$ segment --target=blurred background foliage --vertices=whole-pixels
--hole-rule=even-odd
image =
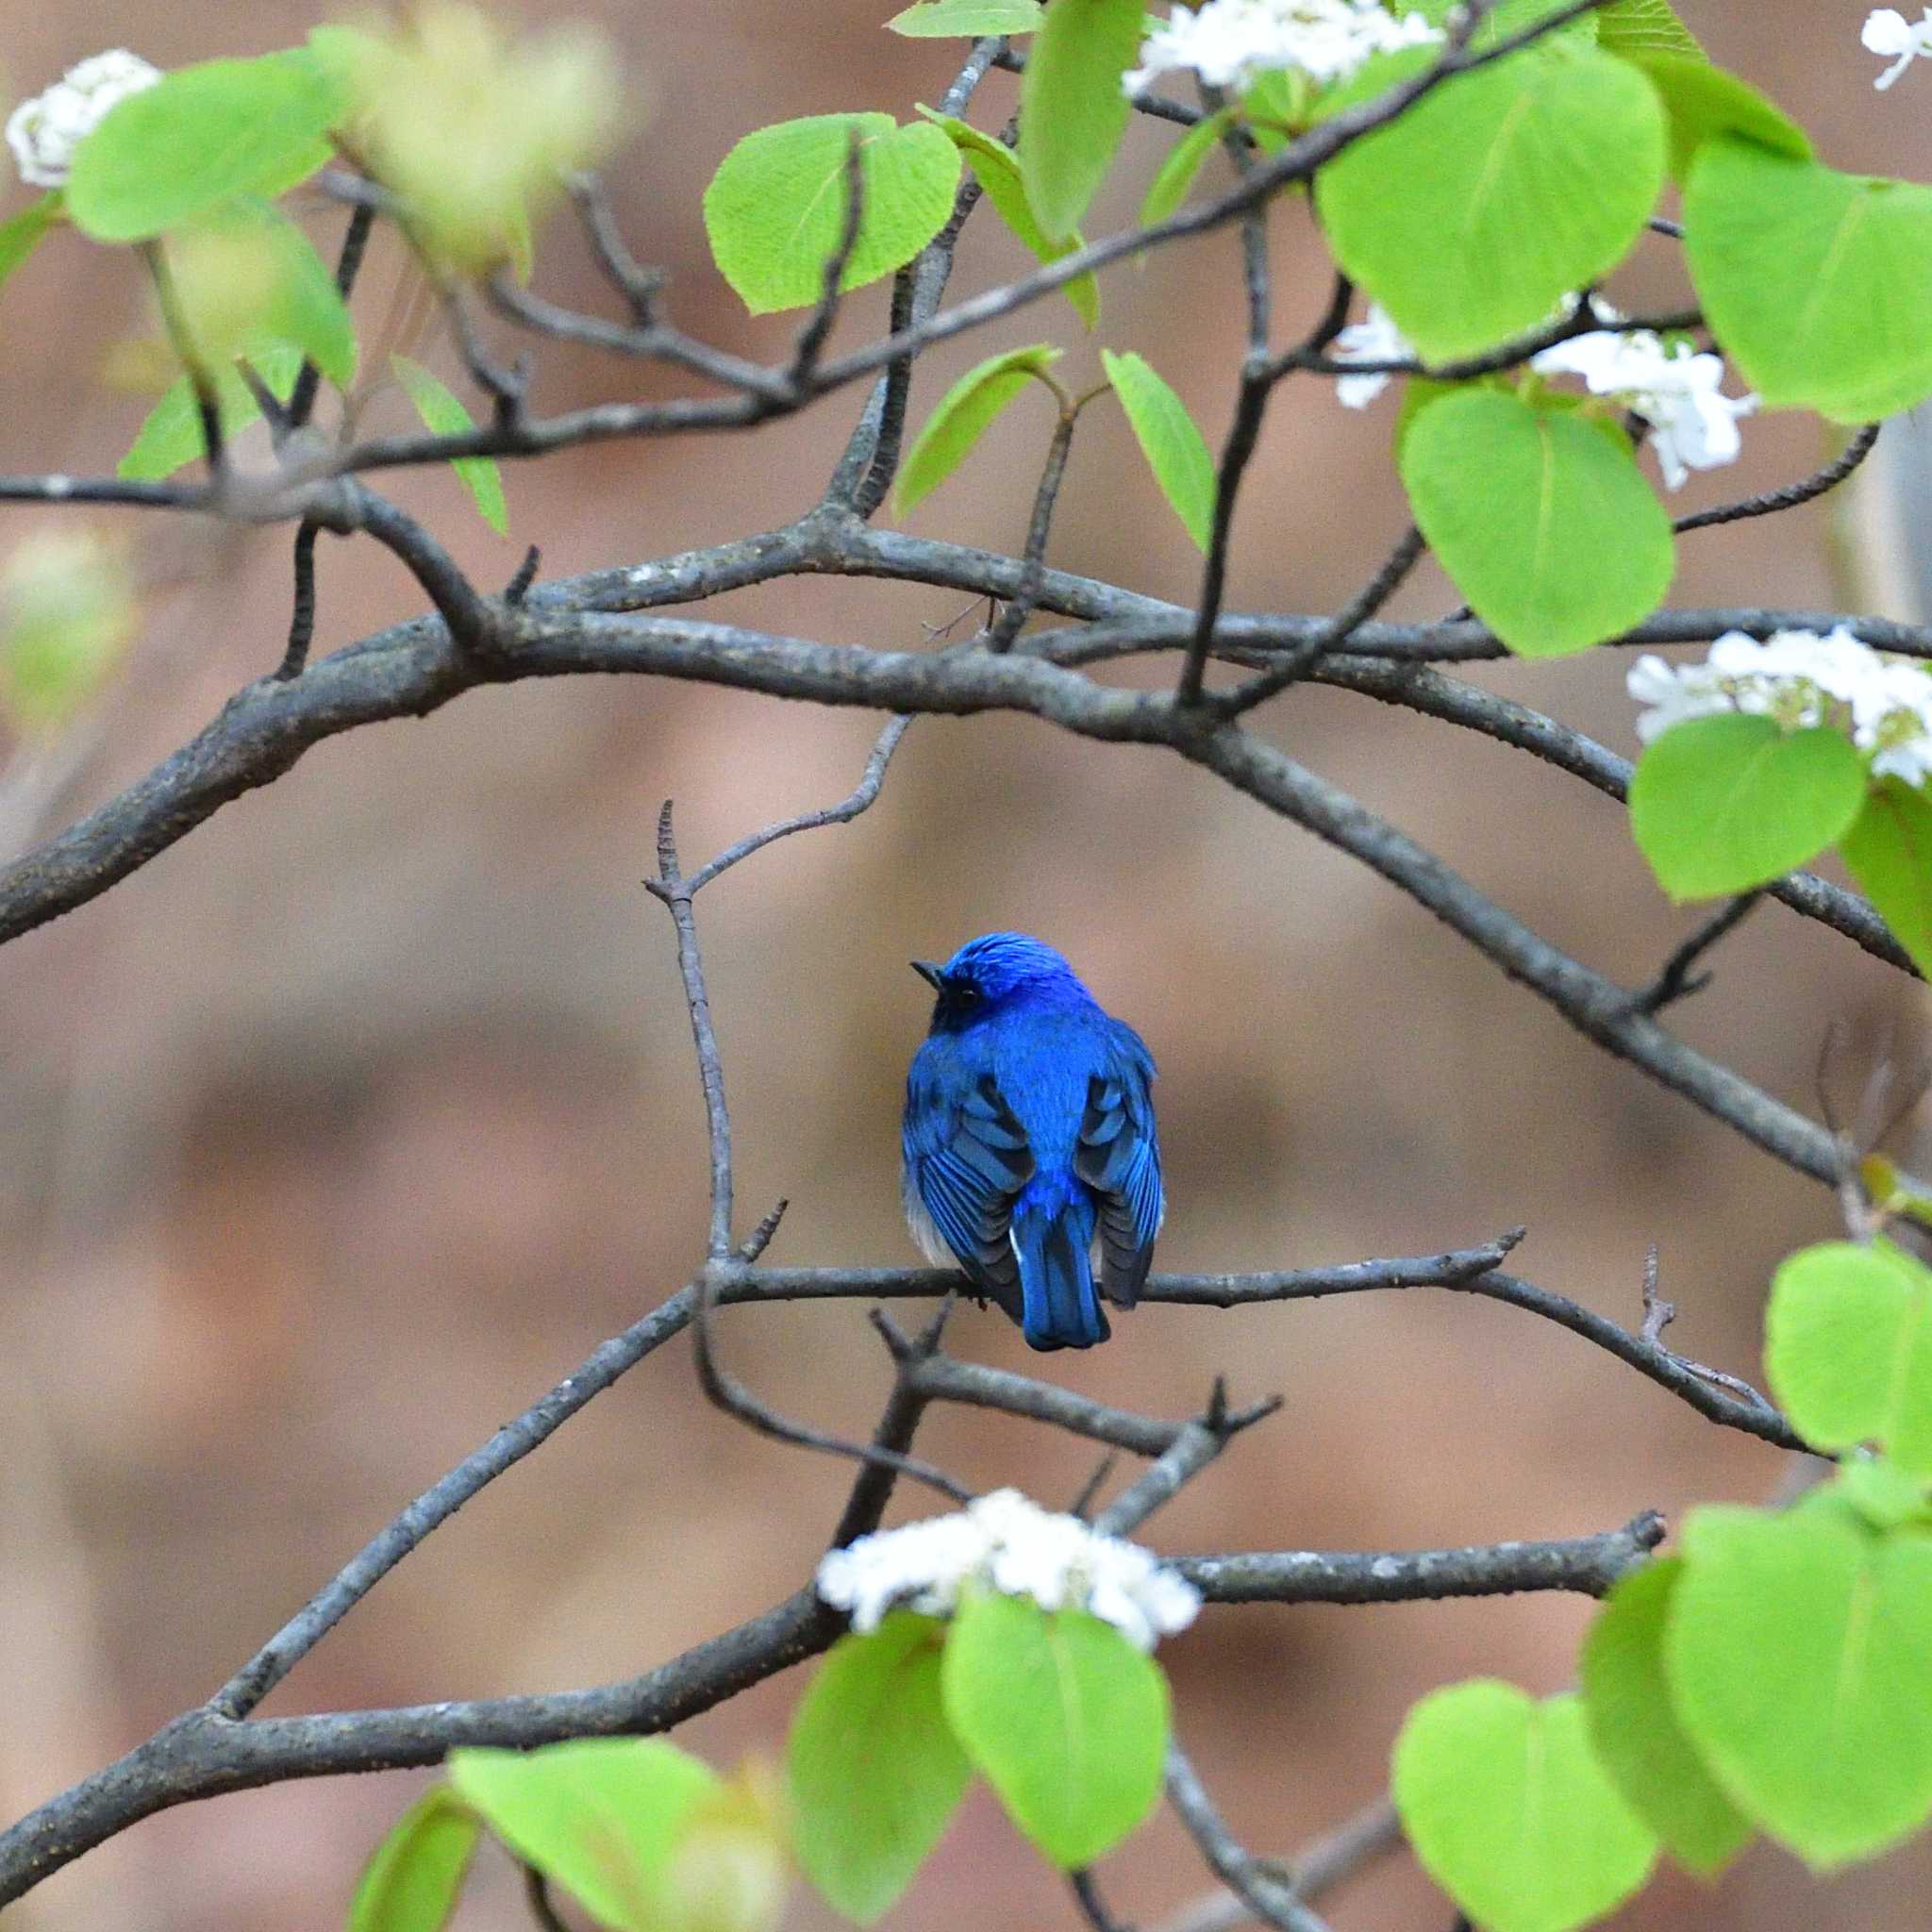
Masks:
[[[852,786],[877,721],[680,685],[583,680],[479,691],[431,719],[336,739],[96,904],[0,955],[0,1807],[11,1818],[197,1700],[405,1500],[608,1334],[679,1284],[702,1254],[706,1159],[668,923],[640,889],[658,800],[675,796],[687,859]],[[1833,1229],[1833,1203],[1581,1040],[1381,882],[1171,760],[996,718],[916,724],[876,808],[855,826],[781,843],[702,903],[747,1214],[792,1199],[777,1261],[908,1260],[896,1193],[898,1091],[928,1000],[905,963],[1001,924],[1049,937],[1155,1046],[1172,1198],[1162,1265],[1226,1270],[1426,1251],[1528,1223],[1524,1273],[1630,1322],[1653,1240],[1686,1352],[1751,1374],[1762,1291],[1779,1256]],[[1224,1315],[1148,1309],[1058,1373],[1087,1392],[1179,1416],[1219,1371],[1288,1407],[1160,1521],[1163,1548],[1410,1545],[1586,1532],[1704,1497],[1762,1498],[1778,1464],[1544,1324],[1421,1291]],[[795,1587],[836,1512],[844,1469],[753,1440],[704,1407],[680,1343],[655,1358],[411,1558],[276,1694],[272,1711],[541,1690],[631,1674]],[[1180,1733],[1248,1843],[1288,1850],[1378,1790],[1400,1713],[1438,1681],[1478,1672],[1558,1689],[1588,1606],[1538,1598],[1431,1607],[1216,1611],[1171,1649]],[[608,173],[633,250],[668,269],[679,323],[741,354],[778,354],[791,321],[751,322],[708,263],[698,213],[703,183],[741,134],[779,117],[937,100],[955,50],[881,32],[886,6],[531,5],[529,25],[591,20],[620,49],[638,130]],[[1264,728],[1409,828],[1557,941],[1634,983],[1683,935],[1607,802],[1514,754],[1355,697],[1306,689],[1276,704]],[[281,655],[289,532],[106,522],[92,636],[125,664],[80,721],[15,746],[0,788],[0,837],[10,853],[135,777]],[[745,438],[607,445],[507,469],[510,541],[483,526],[446,470],[391,479],[481,581],[505,580],[533,540],[550,575],[644,558],[785,520],[820,490],[857,395]],[[403,1775],[287,1786],[163,1814],[86,1858],[12,1909],[23,1932],[335,1925],[364,1854],[418,1780]],[[110,470],[151,400],[126,387],[151,320],[132,260],[62,235],[6,290],[0,466]],[[1387,453],[1394,401],[1362,419],[1313,382],[1280,393],[1243,507],[1230,599],[1235,608],[1332,608],[1382,556],[1404,513]],[[1836,1083],[1847,1100],[1874,1057],[1910,1058],[1918,996],[1839,939],[1768,908],[1719,955],[1719,983],[1677,1016],[1690,1039],[1807,1108],[1827,1024],[1851,1024]],[[1932,176],[1932,123],[1874,102],[1852,9],[1684,2],[1711,52],[1780,97],[1838,165]],[[1901,608],[1913,560],[1874,493],[1863,533],[1827,505],[1687,542],[1674,602]],[[9,100],[114,43],[163,65],[294,43],[316,17],[281,0],[195,11],[125,0],[10,8],[0,53]],[[1241,349],[1234,239],[1224,234],[1108,278],[1101,342],[1148,353],[1218,435]],[[1111,411],[1091,411],[1076,439],[1051,560],[1175,598],[1192,594],[1197,560]],[[1932,1848],[1810,1889],[1761,1849],[1712,1893],[1668,1877],[1615,1922],[1624,1927],[1890,1926],[1923,1912]],[[861,1428],[886,1383],[858,1304],[732,1312],[720,1333],[733,1364],[783,1408]],[[1061,1887],[976,1799],[891,1926],[1065,1923]],[[912,647],[962,608],[924,590],[809,579],[743,592],[711,612],[805,635]],[[1024,408],[910,520],[914,528],[1017,550],[1046,424]],[[926,1449],[973,1480],[1064,1501],[1088,1473],[1078,1447],[964,1412],[935,1419]],[[1607,652],[1562,668],[1483,667],[1479,675],[1633,752],[1622,662]],[[398,566],[324,540],[320,651],[416,612]],[[1034,309],[921,362],[915,417],[973,360],[1059,328],[1075,385],[1098,357],[1064,310]],[[1824,454],[1805,415],[1754,423],[1741,473],[1694,481],[1682,507],[1802,475]],[[1113,1860],[1113,1895],[1153,1914],[1199,1890],[1198,1867],[1162,1819]],[[537,364],[541,408],[672,391],[670,378],[546,343]],[[781,1678],[690,1728],[714,1763],[775,1747],[800,1685]],[[1334,1907],[1342,1928],[1409,1928],[1446,1909],[1402,1858]],[[1326,300],[1327,273],[1295,208],[1273,225],[1284,329]],[[579,307],[607,301],[577,233],[555,218],[538,238],[537,287]],[[1124,223],[1172,132],[1146,125],[1091,233]],[[1682,291],[1657,242],[1611,287],[1625,308],[1668,306]],[[1024,271],[1019,244],[975,223],[955,292]],[[384,237],[357,299],[366,336],[405,295],[400,252]],[[458,1924],[523,1923],[508,1870],[488,1873]],[[1022,1366],[1018,1334],[969,1309],[955,1345]],[[11,509],[0,558],[80,521]],[[1437,613],[1456,600],[1425,569],[1395,614]],[[849,302],[842,341],[883,326],[882,287]],[[974,114],[997,128],[1014,83],[994,75]],[[124,571],[142,602],[131,644],[114,583]],[[368,423],[409,421],[394,391],[370,399]],[[431,333],[417,351],[453,383],[457,363]],[[317,208],[308,224],[326,255],[343,217]],[[832,1923],[801,1893],[794,1924]]]

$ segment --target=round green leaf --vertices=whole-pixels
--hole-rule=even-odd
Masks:
[[[1664,104],[1670,125],[1670,169],[1681,182],[1704,142],[1722,134],[1738,134],[1801,159],[1808,159],[1814,153],[1807,135],[1765,96],[1728,72],[1715,67],[1700,53],[1632,51],[1625,54],[1653,83]]]
[[[1420,529],[1474,609],[1518,656],[1550,657],[1577,652],[1630,627],[1656,608],[1671,580],[1674,553],[1668,518],[1639,471],[1622,429],[1561,406],[1534,408],[1516,395],[1487,389],[1465,389],[1425,403],[1402,435],[1398,463]]]
[[[1766,1320],[1765,1364],[1774,1392],[1799,1432],[1823,1450],[1841,1450],[1869,1441],[1881,1444],[1903,1470],[1932,1478],[1932,1272],[1892,1245],[1831,1242],[1807,1248],[1787,1259],[1774,1276]]]
[[[1739,1807],[1814,1866],[1826,1869],[1880,1851],[1915,1829],[1932,1809],[1932,1538],[1910,1529],[1881,1539],[1839,1508],[1808,1507],[1779,1516],[1728,1507],[1692,1511],[1684,1528],[1685,1571],[1678,1584],[1664,1641],[1665,1662],[1679,1719]]]
[[[1317,208],[1341,267],[1383,305],[1424,359],[1441,361],[1486,349],[1542,322],[1567,294],[1602,275],[1623,258],[1653,209],[1664,175],[1665,123],[1656,91],[1628,62],[1583,47],[1564,47],[1500,61],[1439,87],[1392,123],[1349,146],[1317,175]]]
[[[945,1723],[940,1686],[942,1625],[928,1618],[900,1611],[867,1635],[847,1637],[835,1645],[800,1704],[789,1736],[788,1765],[797,1857],[815,1886],[838,1911],[869,1925],[901,1895],[943,1833],[971,1778],[971,1766]]]
[[[918,254],[948,220],[960,170],[959,153],[943,131],[924,122],[901,127],[883,112],[814,116],[768,126],[746,136],[726,156],[705,192],[704,217],[716,266],[755,315],[815,304],[823,293],[824,275],[845,228],[847,149],[855,134],[860,143],[861,215],[858,239],[840,282],[842,290],[856,289],[896,270]]]
[[[517,1856],[569,1890],[603,1924],[627,1932],[659,1932],[667,1882],[682,1829],[699,1807],[717,1796],[723,1785],[708,1766],[658,1739],[590,1739],[523,1752],[481,1748],[455,1750],[446,1762],[452,1789]]]
[[[1704,142],[1690,170],[1684,201],[1687,261],[1707,320],[1723,347],[1769,407],[1807,407],[1843,424],[1860,424],[1907,408],[1932,393],[1932,332],[1924,324],[1932,308],[1932,188],[1845,174],[1728,134]]]
[[[1205,553],[1210,544],[1217,491],[1215,464],[1204,439],[1179,396],[1140,354],[1101,351],[1104,370],[1122,404],[1140,447],[1156,479],[1198,548]]]
[[[360,1876],[349,1909],[347,1932],[440,1932],[454,1908],[482,1828],[479,1820],[458,1801],[446,1787],[435,1786],[404,1814],[375,1852]]]
[[[1661,1642],[1682,1560],[1674,1557],[1651,1562],[1622,1578],[1601,1608],[1581,1648],[1580,1674],[1591,1738],[1600,1759],[1630,1807],[1652,1828],[1679,1864],[1705,1876],[1715,1875],[1752,1837],[1752,1827],[1717,1785],[1674,1715],[1664,1671]]]
[[[1921,790],[1888,776],[1872,791],[1857,819],[1840,840],[1840,852],[1849,872],[1922,973],[1932,978],[1932,803]]]
[[[978,364],[956,382],[927,419],[905,461],[896,489],[897,504],[902,512],[912,508],[958,467],[991,424],[1026,385],[1058,359],[1061,352],[1050,345],[1039,344],[1006,352]]]
[[[1580,1699],[1567,1694],[1538,1703],[1511,1685],[1483,1678],[1441,1689],[1413,1707],[1394,1748],[1391,1791],[1407,1835],[1421,1863],[1470,1918],[1488,1932],[1568,1932],[1609,1912],[1642,1885],[1656,1855],[1657,1840],[1623,1798],[1591,1751]]]
[[[66,190],[69,213],[76,225],[98,241],[119,242],[151,238],[235,195],[285,186],[314,167],[320,142],[336,110],[337,93],[307,55],[287,53],[244,59],[215,60],[180,69],[117,104],[76,151]]]
[[[1059,242],[1049,241],[1039,225],[1026,200],[1017,156],[1006,145],[958,117],[941,114],[922,106],[918,110],[951,138],[1003,222],[1041,263],[1050,263],[1084,244],[1077,229]],[[1091,272],[1064,284],[1061,291],[1090,330],[1097,325],[1100,300],[1096,277]]]
[[[1633,774],[1628,795],[1632,834],[1665,891],[1678,901],[1741,892],[1769,883],[1814,858],[1842,834],[1860,811],[1865,791],[1865,766],[1847,738],[1823,726],[1786,733],[1769,717],[1724,712],[1674,724],[1645,749]]]
[[[1042,1852],[1067,1870],[1086,1866],[1128,1835],[1149,1812],[1159,1793],[1169,1730],[1168,1686],[1158,1667],[1112,1626],[1080,1610],[1046,1613],[1031,1600],[982,1592],[966,1599],[952,1623],[941,1666],[945,1716],[967,1756],[997,1791],[1013,1822]]]
[[[1051,240],[1064,240],[1076,227],[1110,165],[1132,111],[1122,80],[1136,60],[1142,35],[1142,0],[1056,0],[1046,10],[1029,54],[1022,87],[1018,151],[1027,199],[1043,233]]]

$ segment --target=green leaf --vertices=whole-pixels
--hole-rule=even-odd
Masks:
[[[455,1799],[447,1788],[439,1784],[411,1806],[373,1854],[358,1881],[348,1913],[348,1932],[440,1932],[453,1911],[481,1831],[480,1822]]]
[[[203,456],[203,431],[194,391],[185,375],[169,387],[144,419],[131,448],[117,466],[117,475],[132,480],[161,480]],[[254,394],[234,368],[215,371],[220,421],[225,438],[231,438],[257,420],[261,412]],[[301,350],[286,345],[264,348],[250,360],[271,393],[285,403],[292,392],[304,358]]]
[[[1206,553],[1211,541],[1217,486],[1214,462],[1204,439],[1181,399],[1139,354],[1102,351],[1103,365],[1153,475],[1198,548]]]
[[[1018,1828],[1053,1860],[1069,1870],[1086,1866],[1128,1835],[1149,1812],[1159,1793],[1169,1729],[1168,1689],[1159,1668],[1112,1626],[1083,1611],[1065,1609],[1049,1614],[1029,1599],[981,1592],[966,1598],[952,1623],[941,1660],[941,1685],[946,1719],[973,1764],[990,1780]]]
[[[461,434],[476,425],[461,401],[427,369],[405,355],[391,354],[391,368],[409,398],[425,428],[435,435]],[[500,470],[494,459],[485,457],[454,458],[450,465],[468,491],[485,520],[500,537],[508,534],[508,514]]]
[[[446,1766],[453,1789],[517,1856],[566,1889],[602,1924],[629,1932],[660,1932],[660,1913],[681,1830],[699,1807],[722,1792],[722,1782],[705,1764],[659,1739],[591,1739],[528,1751],[460,1749],[450,1752]]]
[[[1139,222],[1143,227],[1158,224],[1175,212],[1184,204],[1201,169],[1236,116],[1236,109],[1227,107],[1196,122],[1173,148],[1159,169],[1139,210]]]
[[[861,144],[862,209],[858,239],[841,278],[841,291],[860,287],[904,266],[931,241],[951,214],[961,161],[953,142],[941,129],[922,123],[900,127],[883,112],[814,116],[768,126],[744,137],[725,157],[704,193],[704,218],[716,265],[754,315],[808,306],[820,300],[826,268],[844,230],[847,152],[855,134]]]
[[[1932,308],[1932,190],[1902,182],[1847,175],[1735,136],[1720,136],[1702,144],[1689,178],[1684,202],[1687,260],[1706,318],[1721,344],[1768,407],[1807,407],[1843,424],[1861,424],[1907,408],[1932,393],[1932,332],[1924,324]]]
[[[1701,1875],[1713,1876],[1726,1865],[1752,1837],[1752,1827],[1717,1785],[1674,1715],[1664,1670],[1661,1643],[1682,1563],[1675,1556],[1652,1561],[1619,1581],[1586,1636],[1580,1657],[1580,1674],[1591,1737],[1597,1755],[1630,1807],[1654,1830],[1677,1862]]]
[[[1582,46],[1503,60],[1439,87],[1391,124],[1347,147],[1316,178],[1317,208],[1340,263],[1387,310],[1426,360],[1442,361],[1489,348],[1544,321],[1565,295],[1601,276],[1623,258],[1651,214],[1665,173],[1665,121],[1656,92],[1630,63]]]
[[[1908,1524],[1925,1527],[1932,1523],[1924,1481],[1884,1457],[1855,1454],[1842,1460],[1834,1487],[1841,1498],[1875,1531],[1889,1532]]]
[[[1840,853],[1849,872],[1922,973],[1932,978],[1932,804],[1921,790],[1888,776],[1874,786],[1857,819],[1840,840]]]
[[[910,509],[956,469],[989,427],[1030,380],[1037,379],[1062,353],[1045,343],[1007,351],[975,366],[955,383],[927,419],[906,459],[896,488],[896,501],[901,513]]]
[[[175,70],[156,84],[120,101],[77,148],[66,191],[70,214],[77,226],[100,242],[120,242],[152,238],[236,195],[286,187],[313,168],[319,145],[337,108],[337,92],[308,56],[287,52],[247,59],[221,59]]]
[[[1808,1507],[1782,1516],[1708,1506],[1691,1512],[1682,1536],[1686,1559],[1665,1636],[1665,1661],[1679,1719],[1740,1808],[1819,1869],[1876,1853],[1916,1829],[1932,1808],[1932,1538],[1909,1531],[1880,1539],[1838,1510]]]
[[[928,1618],[899,1611],[866,1636],[848,1636],[835,1645],[800,1704],[789,1738],[788,1765],[797,1857],[819,1891],[841,1913],[869,1925],[900,1896],[942,1835],[971,1778],[971,1766],[946,1724],[940,1688],[942,1625]]]
[[[1674,546],[1667,516],[1640,472],[1623,430],[1552,397],[1537,408],[1516,395],[1488,389],[1463,389],[1425,404],[1405,430],[1397,459],[1420,527],[1446,571],[1480,617],[1518,656],[1551,657],[1577,652],[1628,628],[1657,608],[1672,577]]]
[[[1774,1280],[1766,1320],[1765,1364],[1774,1392],[1798,1431],[1822,1450],[1838,1451],[1867,1441],[1880,1442],[1902,1469],[1932,1478],[1932,1272],[1889,1242],[1866,1246],[1835,1241],[1807,1248],[1784,1261]]]
[[[1591,1750],[1580,1700],[1572,1693],[1538,1703],[1511,1685],[1482,1678],[1441,1689],[1412,1707],[1393,1751],[1392,1795],[1407,1837],[1424,1867],[1484,1932],[1567,1932],[1608,1912],[1641,1887],[1656,1855],[1657,1840],[1618,1792]]]
[[[1823,726],[1786,733],[1767,717],[1726,713],[1686,720],[1668,728],[1641,757],[1628,790],[1632,834],[1666,892],[1677,901],[1741,892],[1769,883],[1808,861],[1841,836],[1858,813],[1865,794],[1865,767],[1847,738]]]
[[[1674,178],[1684,181],[1702,143],[1720,135],[1738,135],[1800,159],[1809,159],[1814,152],[1807,135],[1761,92],[1711,63],[1701,54],[1632,51],[1624,56],[1651,80],[1665,107],[1670,126],[1670,171]]]
[[[891,31],[909,37],[976,37],[994,34],[1024,34],[1039,29],[1043,10],[1040,0],[920,0],[885,23]]]
[[[339,387],[347,388],[356,375],[357,349],[353,323],[331,273],[301,228],[265,202],[244,197],[191,225],[167,244],[191,339],[206,349],[227,342],[247,353],[268,341],[297,345]],[[213,286],[198,284],[196,266],[202,264],[202,277]]]
[[[1595,14],[1599,44],[1607,51],[1625,56],[1645,53],[1660,53],[1696,58],[1706,58],[1700,43],[1684,25],[1668,0],[1617,0]]]
[[[58,189],[43,194],[0,226],[0,285],[4,283],[32,253],[50,227],[60,219],[64,207],[64,192]]]
[[[1028,203],[1046,237],[1063,240],[1074,230],[1107,173],[1132,112],[1122,80],[1136,60],[1142,35],[1141,0],[1051,0],[1029,55],[1022,83],[1019,158]]]
[[[1050,263],[1084,244],[1077,230],[1059,242],[1050,242],[1035,221],[1023,186],[1017,155],[1003,143],[960,119],[923,108],[918,110],[948,135],[959,151],[992,205],[1015,236],[1043,263]],[[1090,272],[1066,284],[1062,291],[1090,330],[1098,324],[1100,298],[1096,279]]]

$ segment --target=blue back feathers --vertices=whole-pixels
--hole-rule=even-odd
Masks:
[[[975,938],[944,963],[914,962],[937,994],[927,1039],[911,1062],[902,1132],[907,1211],[916,1236],[933,1259],[956,1258],[974,1286],[1020,1323],[1028,1344],[1041,1349],[1090,1346],[1109,1335],[1101,1297],[1129,1308],[1144,1284],[1163,1210],[1158,1147],[1151,1100],[1154,1061],[1136,1032],[1102,1010],[1061,954],[1028,935],[1002,931]],[[1091,1268],[1096,1241],[1102,1257],[1097,1291]]]

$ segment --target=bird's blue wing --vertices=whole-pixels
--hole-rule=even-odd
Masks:
[[[1091,1078],[1074,1161],[1074,1173],[1095,1193],[1102,1250],[1102,1290],[1108,1299],[1123,1307],[1132,1307],[1146,1279],[1164,1208],[1158,1145],[1151,1095],[1154,1062],[1134,1030],[1116,1021],[1107,1068]]]
[[[1017,1258],[1009,1239],[1013,1201],[1034,1174],[1035,1164],[1025,1132],[1007,1105],[991,1072],[974,1074],[950,1058],[921,1054],[910,1072],[902,1138],[908,1213],[918,1207],[981,1292],[990,1295],[1017,1321],[1022,1300]]]

